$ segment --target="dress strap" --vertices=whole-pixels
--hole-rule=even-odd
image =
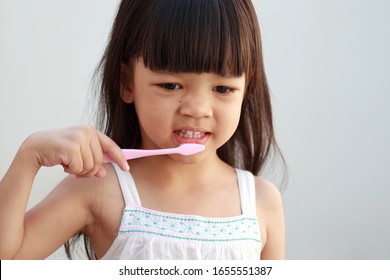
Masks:
[[[238,179],[238,183],[240,192],[241,202],[242,214],[245,215],[256,217],[257,216],[256,211],[256,206],[255,185],[254,178],[253,174],[248,171],[239,169],[236,169],[236,171]]]
[[[127,208],[137,206],[141,206],[140,198],[134,182],[133,178],[130,173],[131,172],[126,172],[120,169],[120,168],[117,164],[113,162],[112,164],[116,172],[120,187],[124,198],[125,204],[125,208]]]

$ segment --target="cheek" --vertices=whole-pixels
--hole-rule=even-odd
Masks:
[[[154,112],[159,109],[159,105],[155,102],[150,93],[141,90],[137,87],[135,87],[134,94],[134,103],[135,107],[138,117],[140,120],[145,118],[146,117],[151,117],[154,115],[150,112]]]
[[[168,126],[170,126],[172,122],[172,113],[173,111],[172,106],[166,106],[166,104],[152,100],[150,102],[147,100],[138,101],[140,102],[135,102],[135,106],[141,127],[146,133],[150,134],[159,133],[159,131],[166,131]]]
[[[160,118],[162,114],[161,108],[157,106],[152,106],[152,104],[146,105],[148,104],[142,105],[144,104],[136,106],[136,109],[137,113],[140,123],[141,126],[144,127],[152,125],[156,125],[156,123]]]
[[[240,111],[236,111],[230,115],[230,122],[229,129],[231,134],[233,134],[236,130],[240,120]]]
[[[230,138],[233,135],[236,130],[240,120],[240,116],[241,112],[240,107],[235,106],[228,109],[227,109],[219,114],[219,119],[218,124],[219,122],[220,132],[223,133],[226,137]]]

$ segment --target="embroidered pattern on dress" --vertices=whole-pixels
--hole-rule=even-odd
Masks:
[[[199,216],[161,213],[142,208],[133,208],[131,209],[125,209],[122,218],[119,234],[124,235],[131,233],[137,233],[148,234],[163,237],[206,242],[222,242],[231,241],[250,240],[261,243],[260,236],[259,226],[257,218],[242,216],[227,218],[204,218]]]

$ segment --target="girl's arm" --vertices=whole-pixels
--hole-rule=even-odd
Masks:
[[[281,196],[279,191],[273,184],[266,180],[256,177],[256,192],[257,210],[260,223],[263,225],[262,230],[266,230],[262,234],[263,242],[265,243],[261,254],[261,259],[267,259],[272,260],[285,259],[285,233],[284,214]]]
[[[75,234],[90,224],[92,219],[90,210],[88,189],[77,185],[77,179],[66,179],[57,186],[53,192],[39,204],[26,214],[26,208],[35,176],[42,166],[52,166],[61,164],[66,172],[81,177],[104,177],[106,172],[102,164],[103,152],[107,152],[119,165],[124,170],[128,169],[128,165],[119,148],[111,139],[90,127],[81,126],[61,130],[41,132],[32,135],[23,143],[16,155],[8,171],[0,182],[0,259],[28,258],[26,259],[44,258],[49,255]]]

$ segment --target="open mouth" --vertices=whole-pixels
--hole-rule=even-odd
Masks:
[[[207,141],[208,137],[209,137],[210,133],[205,131],[200,130],[186,129],[181,129],[179,130],[175,130],[174,133],[181,144],[182,143],[194,143],[203,144],[203,142]]]
[[[174,132],[180,136],[180,137],[185,138],[192,138],[199,139],[203,137],[206,133],[207,132],[198,131],[188,130],[182,129]]]

